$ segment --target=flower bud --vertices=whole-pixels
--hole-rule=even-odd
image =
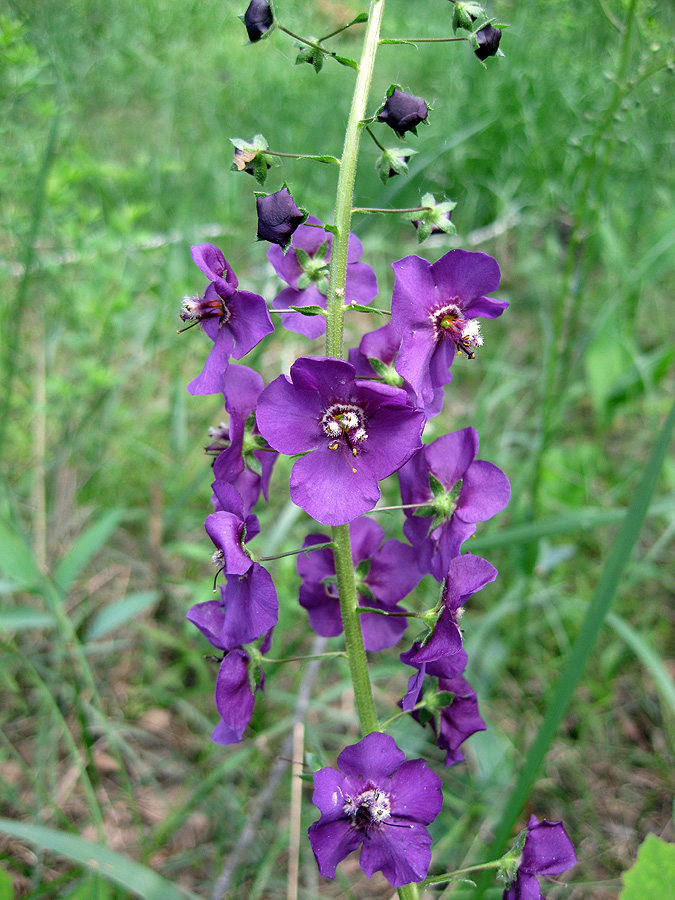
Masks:
[[[413,131],[416,135],[416,126],[426,121],[428,113],[428,107],[423,99],[404,92],[396,87],[388,95],[385,103],[378,115],[378,119],[388,125],[401,137],[406,131]]]
[[[475,33],[475,38],[478,46],[474,50],[476,57],[482,61],[497,54],[502,33],[500,29],[489,24]]]
[[[251,0],[243,19],[248,35],[250,42],[258,42],[269,30],[273,26],[274,19],[271,7],[267,0]]]
[[[306,212],[297,207],[288,188],[285,187],[275,193],[257,197],[256,202],[258,218],[257,236],[261,239],[280,245],[283,249],[287,246],[294,231],[306,220]]]

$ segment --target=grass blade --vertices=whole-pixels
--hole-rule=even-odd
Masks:
[[[0,819],[0,830],[14,837],[28,841],[84,866],[125,888],[144,900],[202,900],[196,894],[178,887],[152,870],[123,855],[98,844],[85,840],[77,835],[29,823],[21,823],[6,819]]]
[[[104,545],[118,526],[125,514],[123,510],[114,509],[109,511],[78,537],[68,553],[61,559],[54,573],[54,579],[63,592],[67,593],[73,582],[83,570],[90,560]]]
[[[86,639],[88,641],[99,639],[142,613],[159,599],[159,591],[151,590],[131,593],[122,599],[114,601],[98,613],[87,632]]]
[[[515,823],[525,804],[538,775],[549,747],[584,671],[617,590],[620,578],[628,562],[640,532],[667,453],[675,426],[675,402],[660,432],[655,445],[608,556],[582,626],[557,684],[554,689],[544,718],[502,814],[488,858],[495,859],[501,855]],[[483,875],[479,881],[475,900],[481,900],[492,875]]]

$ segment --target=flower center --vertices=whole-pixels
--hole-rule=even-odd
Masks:
[[[221,318],[221,324],[225,323],[230,319],[231,314],[227,306],[223,300],[219,295],[216,294],[208,299],[199,295],[194,297],[188,296],[184,298],[180,318],[185,322],[190,321],[195,323],[204,319],[217,317]]]
[[[356,406],[340,404],[334,404],[325,412],[321,422],[322,428],[329,439],[328,448],[336,451],[341,445],[347,449],[355,459],[358,455],[358,448],[368,437],[366,429],[366,418],[362,409]]]
[[[431,312],[431,317],[435,328],[437,341],[446,339],[454,342],[457,348],[458,353],[464,352],[470,360],[475,357],[475,348],[483,345],[483,339],[480,332],[480,325],[477,319],[466,319],[458,304],[449,304]]]
[[[374,788],[370,788],[354,797],[346,796],[343,811],[352,821],[352,826],[365,831],[370,827],[379,825],[391,817],[391,806],[389,797],[384,791]]]

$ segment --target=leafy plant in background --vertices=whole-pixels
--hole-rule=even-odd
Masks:
[[[220,717],[212,740],[225,745],[241,742],[264,678],[280,606],[271,576],[263,565],[277,557],[257,555],[247,543],[261,532],[253,509],[267,489],[277,452],[295,458],[290,478],[290,498],[319,524],[331,526],[331,535],[311,534],[296,552],[303,581],[300,598],[318,635],[343,635],[363,740],[341,751],[336,765],[314,772],[314,802],[322,816],[308,831],[320,874],[334,879],[339,862],[361,847],[360,866],[369,877],[380,870],[403,900],[419,897],[419,885],[447,882],[488,867],[507,883],[504,900],[539,898],[538,876],[556,876],[576,864],[575,852],[562,824],[533,819],[505,857],[429,878],[432,840],[427,830],[442,808],[442,781],[422,759],[407,760],[385,728],[405,713],[430,726],[450,766],[464,760],[459,745],[484,726],[472,687],[463,676],[467,662],[459,622],[465,602],[498,574],[490,562],[461,550],[477,526],[507,507],[510,483],[498,467],[477,458],[479,437],[472,427],[422,443],[426,422],[440,413],[455,355],[473,358],[484,342],[480,320],[500,317],[509,304],[490,296],[500,285],[498,262],[484,253],[453,249],[432,265],[418,255],[392,261],[395,277],[391,309],[372,309],[392,322],[366,335],[344,362],[343,321],[352,309],[367,314],[378,287],[373,271],[360,260],[364,249],[350,230],[360,138],[366,130],[383,153],[375,166],[383,180],[405,173],[410,154],[385,147],[371,130],[371,123],[385,123],[400,140],[428,120],[428,103],[392,84],[378,112],[368,115],[371,81],[379,43],[467,42],[481,62],[498,54],[501,31],[478,4],[454,2],[453,28],[469,35],[400,40],[380,37],[386,0],[372,0],[369,12],[321,39],[303,39],[280,24],[267,0],[252,0],[243,18],[251,42],[257,43],[278,27],[301,43],[298,63],[311,63],[318,74],[326,57],[357,71],[342,157],[309,157],[340,166],[333,225],[326,225],[297,206],[286,183],[273,193],[257,193],[258,237],[273,244],[267,256],[287,285],[272,304],[283,325],[312,339],[326,333],[325,356],[300,356],[289,370],[264,387],[256,371],[234,364],[274,331],[264,298],[240,289],[236,275],[219,248],[209,244],[192,246],[192,258],[209,283],[183,303],[184,331],[199,324],[213,344],[202,373],[187,385],[191,394],[223,394],[231,425],[218,427],[213,489],[214,510],[204,525],[215,546],[212,562],[225,577],[219,598],[194,605],[187,616],[222,654],[216,681],[216,707]],[[417,638],[400,660],[413,669],[400,714],[381,716],[374,703],[366,653],[392,647],[403,635],[409,618],[418,625]],[[426,195],[418,209],[357,209],[361,213],[387,212],[411,217],[421,241],[435,231],[451,232],[451,202]],[[389,540],[367,515],[381,511],[379,482],[398,473],[402,504],[385,508],[404,510],[406,543]],[[265,183],[278,153],[259,133],[251,142],[234,139],[234,167]],[[345,29],[362,23],[366,25],[360,62],[339,55],[324,43]],[[399,605],[426,574],[441,585],[434,607],[416,612]]]

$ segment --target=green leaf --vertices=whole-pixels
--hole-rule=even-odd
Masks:
[[[364,12],[358,14],[354,19],[350,21],[346,27],[349,27],[355,24],[364,23],[368,21],[368,13]]]
[[[68,591],[74,581],[81,573],[89,562],[103,547],[117,528],[125,515],[125,511],[118,509],[113,509],[104,514],[98,521],[79,536],[69,551],[61,560],[54,573],[54,579],[64,592]]]
[[[675,900],[675,845],[664,841],[655,834],[649,833],[639,849],[636,863],[622,875],[623,887],[618,900]]]
[[[332,57],[339,63],[344,66],[352,68],[359,72],[359,67],[357,62],[350,58],[336,55]]]
[[[0,546],[2,550],[0,554],[0,568],[4,574],[13,581],[19,582],[23,586],[35,585],[41,581],[42,575],[31,548],[21,536],[17,534],[10,523],[0,518]]]
[[[408,45],[417,48],[417,44],[413,42],[408,40],[398,39],[380,39],[378,44],[399,44]]]
[[[0,630],[12,632],[28,630],[38,628],[50,628],[55,626],[55,622],[52,616],[48,613],[28,607],[15,607],[0,610]]]
[[[119,627],[125,624],[142,613],[159,599],[159,592],[155,590],[131,593],[120,600],[114,601],[103,609],[97,614],[87,632],[86,641],[99,639]]]
[[[14,900],[15,894],[14,895],[13,879],[10,875],[4,868],[0,868],[0,900]]]
[[[326,154],[320,155],[307,155],[303,157],[319,162],[326,164],[340,165],[341,163],[340,159],[334,156]]]
[[[376,308],[371,308],[368,306],[360,304],[351,303],[347,304],[345,308],[355,311],[383,316],[388,316],[391,314],[387,311]]]
[[[180,888],[154,871],[123,855],[98,844],[84,839],[77,835],[38,825],[18,822],[7,819],[0,819],[0,830],[13,837],[30,842],[86,867],[121,886],[143,900],[202,900],[197,895],[186,889]]]
[[[321,307],[317,305],[310,305],[303,307],[290,306],[288,309],[299,313],[306,316],[313,316],[320,315],[326,317],[327,315],[326,311]]]

